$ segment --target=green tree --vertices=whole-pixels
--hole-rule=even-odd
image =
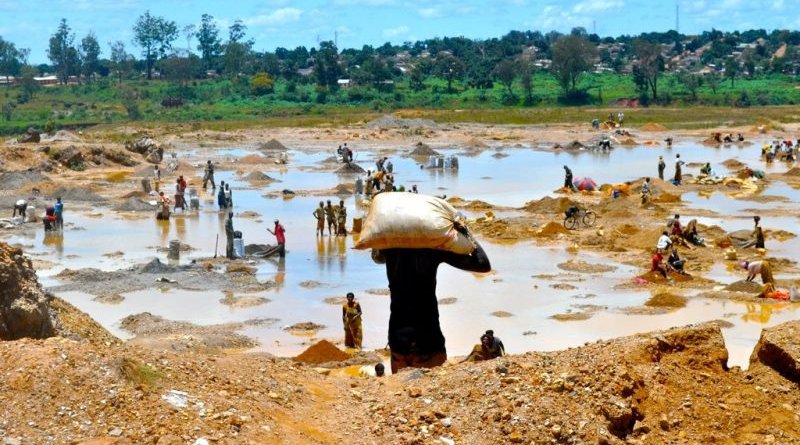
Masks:
[[[212,69],[214,60],[221,54],[221,41],[219,37],[219,30],[213,17],[207,13],[202,15],[201,23],[196,35],[198,41],[198,45],[197,49],[200,51],[201,57],[205,65],[206,69]]]
[[[734,81],[739,72],[739,64],[735,57],[730,56],[726,59],[724,64],[725,74],[726,78],[730,79],[732,89],[734,86]]]
[[[658,100],[658,80],[659,76],[664,70],[664,59],[661,53],[661,46],[657,43],[653,43],[640,39],[633,42],[633,49],[637,60],[634,66],[638,68],[638,74],[644,81],[645,86],[650,90],[653,100]]]
[[[596,55],[596,47],[584,37],[577,35],[571,35],[559,37],[552,46],[552,57],[551,70],[559,82],[562,88],[567,95],[574,94],[577,90],[577,82],[582,73],[589,71],[592,67],[592,63]]]
[[[252,40],[248,41],[243,41],[246,34],[247,27],[240,20],[236,20],[229,28],[229,38],[228,42],[225,46],[224,61],[224,71],[231,75],[236,75],[241,72],[254,43]]]
[[[338,50],[334,43],[330,41],[320,42],[320,46],[314,56],[314,72],[318,86],[334,88],[338,86],[337,82],[342,72],[338,62]]]
[[[146,67],[147,75],[147,79],[152,79],[152,71],[154,64],[157,59],[166,57],[167,52],[171,49],[172,42],[177,38],[178,32],[175,22],[167,20],[162,17],[152,16],[148,10],[141,16],[137,20],[133,28],[134,36],[134,43],[138,45],[142,50],[142,54]]]
[[[48,50],[47,51],[48,57],[54,65],[56,72],[61,83],[66,84],[70,74],[72,74],[76,71],[79,60],[77,51],[74,47],[74,41],[75,37],[67,23],[66,19],[61,18],[57,31],[50,37]]]
[[[272,92],[274,87],[274,81],[266,72],[261,72],[254,75],[250,82],[250,85],[252,93],[257,96],[261,96]]]
[[[521,84],[525,93],[524,105],[528,106],[533,105],[534,100],[533,95],[533,64],[527,60],[521,60],[518,66],[518,70]]]
[[[170,80],[182,85],[192,78],[193,74],[193,65],[190,57],[180,57],[176,55],[173,55],[164,59],[160,63],[160,67],[165,77]]]
[[[506,87],[509,96],[513,97],[514,95],[512,88],[513,83],[517,75],[516,68],[514,62],[508,59],[505,59],[498,63],[494,70],[494,75],[497,80]]]
[[[434,70],[438,76],[444,78],[447,82],[447,89],[448,93],[453,93],[452,84],[454,80],[463,76],[465,68],[464,63],[459,58],[447,53],[441,53],[436,59]]]
[[[17,76],[20,74],[23,63],[24,55],[22,51],[18,50],[12,42],[7,41],[0,37],[0,75],[4,75],[7,81],[7,85],[11,85],[8,81],[11,76]]]
[[[27,98],[33,98],[38,91],[41,87],[35,79],[36,73],[37,75],[37,70],[32,67],[28,66],[24,66],[21,70],[21,82],[20,82],[23,94]]]
[[[702,84],[702,78],[698,75],[690,73],[685,73],[680,76],[680,80],[683,85],[689,92],[691,96],[692,101],[697,101],[697,91]]]
[[[416,91],[420,91],[425,89],[424,81],[430,74],[432,67],[430,60],[426,58],[419,59],[411,70],[409,80],[411,87]]]
[[[118,82],[121,83],[124,75],[129,72],[132,66],[133,56],[127,53],[125,47],[124,42],[120,41],[117,41],[109,44],[111,50],[110,61],[112,62],[112,66],[118,77]]]
[[[186,40],[187,45],[186,49],[188,55],[192,53],[191,46],[191,40],[195,37],[197,28],[195,24],[189,24],[182,27],[181,31],[183,35]]]
[[[711,72],[704,76],[704,83],[708,85],[714,95],[716,95],[719,85],[720,81],[720,77],[715,72]]]
[[[100,46],[95,35],[91,32],[81,40],[82,72],[86,77],[88,79],[93,79],[94,75],[100,67],[99,58],[101,51]]]

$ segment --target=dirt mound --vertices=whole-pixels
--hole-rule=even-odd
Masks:
[[[149,194],[144,192],[140,190],[135,190],[124,194],[120,197],[121,199],[136,198],[145,198],[149,197]]]
[[[756,294],[761,292],[762,286],[756,282],[750,281],[741,280],[730,284],[723,289],[726,291],[734,292],[751,293]]]
[[[138,267],[138,272],[145,274],[154,274],[171,273],[176,271],[176,267],[164,264],[157,258],[155,258],[149,262]]]
[[[569,207],[577,205],[577,202],[565,197],[561,197],[555,198],[547,196],[539,200],[527,202],[520,210],[537,213],[559,213],[563,214]]]
[[[581,273],[600,273],[611,272],[617,269],[615,266],[589,263],[585,261],[577,259],[571,259],[566,262],[558,264],[557,267],[563,270]]]
[[[106,199],[94,192],[83,188],[73,187],[60,187],[50,192],[46,192],[42,189],[42,193],[47,195],[53,198],[60,197],[65,201],[84,202],[90,202],[97,203],[106,201]]]
[[[666,308],[681,308],[686,306],[687,300],[685,297],[667,292],[662,292],[654,295],[644,303],[646,305],[644,306]]]
[[[652,198],[651,201],[657,203],[676,203],[681,201],[681,197],[682,196],[664,192]]]
[[[260,171],[253,171],[244,177],[245,180],[253,182],[275,182],[279,180],[277,180],[264,173]]]
[[[285,145],[273,138],[268,141],[269,142],[259,144],[258,149],[266,151],[286,151],[289,149]]]
[[[632,138],[628,137],[628,138],[621,139],[619,142],[619,145],[628,146],[635,146],[639,144]]]
[[[668,128],[663,125],[656,123],[651,122],[643,125],[640,129],[643,131],[653,132],[657,132],[668,131]]]
[[[626,246],[632,248],[641,249],[649,251],[654,250],[658,239],[665,228],[663,227],[646,227],[636,233],[629,236],[626,241]]]
[[[729,169],[734,170],[738,170],[744,167],[746,167],[746,164],[742,163],[742,162],[736,159],[729,159],[723,162],[722,161],[722,165]]]
[[[299,355],[294,358],[294,361],[310,364],[317,364],[333,362],[338,362],[346,360],[350,358],[348,354],[338,348],[327,340],[321,340],[308,348]]]
[[[563,224],[557,222],[551,221],[544,225],[537,233],[538,236],[543,237],[554,237],[560,234],[570,234],[569,230],[564,227]]]
[[[402,128],[409,129],[422,128],[429,129],[436,128],[437,124],[434,121],[426,119],[412,119],[396,117],[391,115],[384,115],[367,123],[366,126],[370,129],[387,129]]]
[[[20,170],[18,171],[9,171],[0,173],[0,189],[9,190],[14,190],[22,188],[30,184],[38,184],[45,181],[49,181],[49,178],[37,170]]]
[[[437,156],[441,154],[436,151],[426,144],[422,143],[423,142],[418,142],[413,150],[408,155],[415,156]]]
[[[51,311],[49,302],[50,296],[44,292],[37,280],[36,273],[29,258],[25,257],[21,249],[12,247],[5,243],[0,242],[0,340],[13,340],[25,337],[40,338],[50,337],[56,334],[57,319]]]
[[[637,226],[630,224],[623,224],[616,227],[615,231],[621,235],[629,236],[634,235],[642,230]]]
[[[112,209],[115,211],[121,211],[125,212],[130,211],[151,211],[156,207],[149,203],[144,201],[137,197],[131,197],[119,202],[115,203]]]
[[[584,149],[587,147],[585,145],[580,142],[576,140],[573,140],[573,141],[563,146],[563,149],[570,150],[579,150]]]
[[[489,145],[474,137],[472,137],[464,143],[464,147],[468,149],[484,149],[489,148]]]
[[[334,189],[334,194],[339,195],[349,195],[354,193],[354,186],[353,184],[345,183],[341,183],[343,184],[338,184]]]
[[[786,176],[792,176],[796,177],[800,176],[800,167],[794,167],[792,168],[783,174]]]
[[[348,162],[350,163],[346,163],[336,170],[335,173],[340,174],[356,174],[363,173],[367,170],[352,162]]]
[[[605,199],[594,209],[600,214],[606,217],[619,218],[629,218],[635,216],[635,212],[638,207],[636,202],[632,198],[630,199],[621,196],[615,199],[611,198]]]
[[[241,164],[248,164],[252,165],[257,164],[263,164],[269,162],[269,158],[259,155],[255,154],[251,154],[242,157],[236,160],[236,163]]]

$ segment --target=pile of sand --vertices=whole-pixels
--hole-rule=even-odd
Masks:
[[[625,146],[633,146],[637,145],[637,142],[632,138],[628,137],[619,141],[619,144]]]
[[[685,297],[667,292],[662,292],[654,295],[644,303],[645,306],[667,308],[680,308],[686,306],[687,300]]]
[[[730,284],[723,289],[726,291],[734,292],[751,293],[757,293],[761,292],[762,286],[756,282],[750,281],[741,280]]]
[[[800,176],[800,167],[794,167],[783,174],[786,176],[796,176],[794,177]]]
[[[657,203],[676,203],[681,201],[681,197],[682,196],[664,192],[652,198],[651,201]]]
[[[619,218],[630,218],[636,215],[633,210],[638,208],[633,200],[623,197],[604,199],[596,208],[596,211],[606,217]]]
[[[421,142],[418,142],[415,146],[414,150],[409,154],[412,156],[437,156],[441,154],[434,150],[428,145]]]
[[[627,238],[626,243],[626,247],[641,249],[650,251],[654,250],[658,239],[665,228],[658,227],[649,227],[643,229]]]
[[[568,208],[577,204],[576,202],[566,197],[553,198],[548,196],[539,200],[527,202],[520,210],[536,213],[564,213]]]
[[[630,224],[623,224],[616,227],[615,231],[621,235],[630,236],[640,232],[640,228],[634,225]]]
[[[668,131],[668,128],[663,125],[656,123],[654,123],[650,122],[645,124],[640,128],[642,131],[655,132],[664,131]]]
[[[367,170],[354,163],[350,162],[351,163],[346,163],[336,170],[335,173],[340,174],[354,174],[363,173]]]
[[[338,184],[334,189],[334,194],[339,195],[349,195],[354,193],[354,184],[343,183],[342,184]]]
[[[285,151],[289,149],[280,142],[273,138],[268,141],[268,142],[260,144],[258,147],[260,150],[271,151]]]
[[[465,142],[464,147],[470,149],[484,149],[489,147],[488,145],[478,139],[473,137],[474,138],[471,138]]]
[[[552,237],[556,236],[560,234],[570,234],[569,230],[565,228],[562,224],[555,222],[551,221],[546,224],[537,232],[537,236],[544,237]]]
[[[737,170],[747,166],[746,165],[740,161],[736,159],[729,159],[723,162],[722,161],[722,165],[729,169],[733,170]]]
[[[245,180],[255,182],[272,182],[279,181],[260,171],[253,171],[244,177]]]
[[[266,157],[256,154],[251,154],[240,158],[236,162],[240,164],[261,164],[269,162]]]
[[[344,361],[350,358],[348,354],[338,348],[327,340],[322,340],[311,346],[299,355],[294,358],[294,361],[311,364],[319,364],[323,363]]]
[[[557,267],[560,269],[572,272],[583,273],[600,273],[611,272],[617,269],[617,267],[605,264],[589,263],[585,261],[576,259],[571,259],[566,262],[558,264]]]

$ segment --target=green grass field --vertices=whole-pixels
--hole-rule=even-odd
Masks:
[[[0,104],[15,104],[14,108],[0,119],[0,135],[20,134],[31,126],[43,129],[125,123],[132,120],[123,98],[125,94],[135,94],[140,124],[183,123],[220,130],[253,126],[335,126],[365,121],[385,113],[399,111],[443,122],[475,122],[491,124],[540,124],[590,121],[594,118],[602,119],[611,111],[619,111],[614,105],[618,99],[634,99],[639,96],[631,77],[614,74],[584,75],[579,86],[588,94],[582,105],[563,104],[562,91],[552,76],[540,72],[533,79],[533,105],[523,106],[524,91],[518,83],[513,86],[514,97],[510,99],[504,86],[497,84],[489,90],[470,89],[459,82],[454,83],[452,93],[443,79],[428,79],[423,90],[417,91],[401,80],[385,92],[359,86],[321,93],[314,84],[277,82],[272,93],[262,96],[252,96],[247,79],[224,79],[195,81],[182,86],[168,81],[125,81],[121,85],[108,78],[89,84],[41,88],[28,102],[18,100],[22,92],[18,87],[3,88]],[[694,100],[676,75],[665,75],[659,80],[659,105],[625,109],[627,122],[633,126],[647,122],[658,122],[673,128],[703,128],[724,125],[749,125],[767,121],[789,122],[798,120],[800,109],[800,82],[793,76],[776,75],[750,79],[738,79],[732,87],[729,81],[720,81],[715,93],[708,84],[700,86]],[[161,101],[164,97],[185,97],[185,105],[173,108],[162,107]]]

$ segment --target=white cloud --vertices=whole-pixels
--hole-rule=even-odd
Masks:
[[[426,18],[432,18],[437,17],[441,14],[440,13],[438,9],[433,7],[430,7],[426,8],[421,8],[417,10],[418,14]]]
[[[620,8],[624,7],[624,2],[621,0],[595,0],[591,1],[585,1],[577,4],[571,9],[576,13],[585,13],[603,11],[611,9]]]
[[[784,0],[774,0],[772,4],[772,9],[779,10],[783,9],[784,7]]]
[[[383,30],[383,35],[389,38],[396,37],[408,34],[410,30],[408,26],[397,26],[399,27],[389,28]]]
[[[249,26],[257,26],[282,25],[298,21],[303,13],[301,9],[290,7],[278,9],[270,13],[258,15],[244,20],[244,23]]]

